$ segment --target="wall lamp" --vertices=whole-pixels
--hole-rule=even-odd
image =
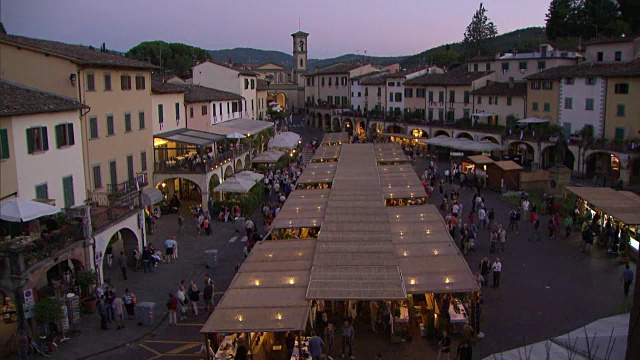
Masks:
[[[71,85],[75,87],[77,75],[75,73],[71,73],[73,74],[70,74],[69,78]]]

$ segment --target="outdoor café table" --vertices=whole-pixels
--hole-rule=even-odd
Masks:
[[[463,325],[469,322],[468,317],[466,311],[462,302],[458,299],[454,299],[450,305],[449,310],[450,322],[453,328],[452,333],[461,333]],[[455,305],[457,305],[459,309],[459,313],[455,313]]]
[[[233,344],[233,340],[235,340],[237,336],[236,334],[230,336],[226,336],[221,343],[215,356],[215,359],[219,360],[223,360],[234,359],[236,355],[238,347],[238,344]]]

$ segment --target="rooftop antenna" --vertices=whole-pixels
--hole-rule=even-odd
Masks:
[[[301,31],[301,24],[300,15],[299,18],[299,31]]]

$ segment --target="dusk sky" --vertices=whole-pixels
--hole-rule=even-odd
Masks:
[[[86,0],[0,0],[0,19],[9,33],[66,42],[98,46],[104,41],[110,49],[125,51],[142,41],[155,40],[186,43],[207,49],[245,47],[292,52],[292,42],[290,34],[297,31],[299,17],[302,30],[309,33],[309,58],[324,58],[359,52],[377,56],[398,55],[410,55],[438,45],[462,40],[464,31],[481,1],[475,0],[329,0],[319,1],[297,0],[114,0],[101,1]],[[490,18],[496,24],[500,33],[531,26],[542,26],[550,0],[484,0]]]

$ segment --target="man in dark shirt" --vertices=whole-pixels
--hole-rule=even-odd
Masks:
[[[127,272],[126,258],[124,254],[124,252],[120,252],[120,256],[118,258],[118,264],[120,268],[123,275],[124,280],[127,280],[126,270]]]
[[[208,281],[208,279],[205,279],[205,286],[203,290],[203,301],[204,301],[207,312],[210,315],[213,310],[213,302],[214,288],[213,283],[212,281]]]
[[[625,299],[629,294],[630,286],[632,283],[634,278],[634,274],[632,270],[630,268],[628,264],[625,267],[622,278],[623,278],[624,291]]]

